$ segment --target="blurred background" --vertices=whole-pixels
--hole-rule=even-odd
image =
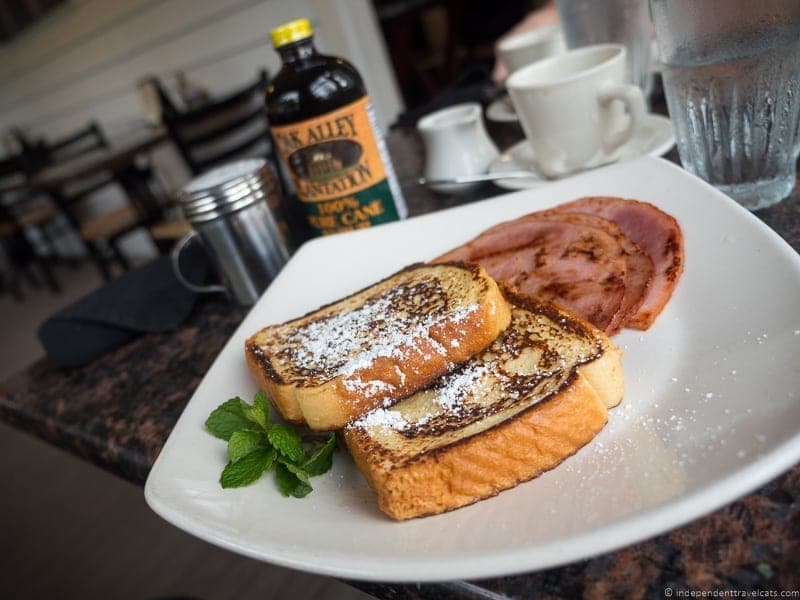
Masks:
[[[269,31],[275,26],[302,16],[311,19],[319,51],[346,57],[357,67],[365,80],[381,125],[388,128],[406,113],[415,119],[431,100],[456,86],[488,84],[495,40],[541,2],[530,0],[510,0],[500,3],[475,3],[456,0],[0,0],[0,132],[4,136],[0,155],[19,152],[21,144],[55,144],[95,124],[108,145],[120,145],[146,128],[159,124],[163,103],[180,113],[243,89],[265,71],[267,79],[278,71],[280,62],[269,42]],[[189,180],[193,173],[172,142],[148,149],[153,181],[166,193],[173,193]],[[118,243],[133,264],[154,257],[156,250],[142,231],[131,231]],[[87,203],[90,212],[99,206],[120,208],[127,200],[117,186],[94,192]],[[69,242],[65,226],[49,230],[55,250],[62,256],[85,254],[79,243]],[[42,231],[25,232],[39,246]]]
[[[16,126],[31,134],[61,135],[93,119],[99,121],[110,135],[129,127],[144,116],[136,84],[147,77],[158,76],[171,96],[179,100],[179,73],[216,95],[248,82],[260,68],[274,74],[279,66],[277,55],[269,48],[268,31],[281,23],[306,15],[313,23],[320,50],[347,57],[363,73],[383,119],[390,122],[401,109],[417,107],[450,85],[472,65],[490,66],[493,61],[492,46],[495,40],[541,2],[530,0],[510,0],[499,3],[479,3],[457,0],[122,0],[2,0],[0,8],[0,129]]]

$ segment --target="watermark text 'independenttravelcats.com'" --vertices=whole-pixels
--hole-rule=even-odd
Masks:
[[[775,598],[796,598],[800,599],[800,590],[748,590],[726,589],[681,589],[665,588],[664,592],[665,598]]]

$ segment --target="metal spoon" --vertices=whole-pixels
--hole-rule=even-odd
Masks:
[[[541,179],[540,175],[531,171],[510,171],[508,172],[502,172],[460,176],[444,179],[428,179],[422,176],[416,180],[419,185],[454,185],[475,183],[479,182],[494,181],[505,179],[532,178]]]

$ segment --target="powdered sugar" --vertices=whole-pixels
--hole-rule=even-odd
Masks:
[[[364,380],[357,378],[356,380],[348,379],[344,381],[345,388],[352,392],[358,390],[368,397],[391,395],[398,387],[382,380]]]
[[[430,329],[444,322],[462,323],[479,308],[477,304],[452,308],[446,294],[437,281],[425,281],[407,285],[398,285],[368,300],[353,310],[337,312],[325,318],[317,319],[293,331],[285,345],[291,349],[290,360],[294,368],[304,376],[325,380],[343,376],[346,389],[372,396],[393,392],[396,386],[387,382],[362,380],[356,372],[371,366],[380,357],[390,358],[401,363],[409,358],[409,354],[421,346],[431,349],[426,353],[430,359],[434,354],[447,357],[449,349],[430,336]],[[405,374],[396,367],[400,386],[405,382]]]
[[[382,408],[371,411],[362,417],[354,423],[355,426],[364,427],[387,427],[398,430],[402,430],[408,426],[408,422],[398,411]]]
[[[487,377],[491,377],[493,368],[489,362],[481,364],[470,364],[440,379],[439,384],[431,390],[434,394],[433,403],[430,407],[430,412],[415,416],[412,423],[404,418],[400,412],[387,407],[375,409],[354,422],[351,426],[364,428],[377,427],[384,427],[399,431],[404,431],[410,428],[423,426],[431,420],[444,413],[455,415],[467,409],[467,397],[475,393],[476,389],[480,387],[480,380]],[[496,378],[498,373],[493,373]]]
[[[405,372],[396,365],[395,364],[394,370],[398,377],[401,386],[405,385],[406,380],[406,376]]]
[[[436,402],[443,408],[451,412],[456,412],[461,405],[461,401],[465,392],[475,388],[478,381],[492,371],[492,365],[489,363],[479,363],[477,364],[470,364],[465,368],[448,377],[444,378],[441,385],[435,388]]]
[[[536,342],[552,338],[554,322],[542,316],[519,310],[512,313],[512,325],[484,351],[440,379],[420,396],[415,396],[407,407],[402,403],[392,409],[386,406],[353,423],[353,427],[369,428],[374,427],[388,428],[401,433],[414,432],[414,439],[428,435],[438,438],[439,432],[454,428],[467,427],[499,412],[520,410],[546,397],[565,381],[573,367],[596,355],[597,349],[592,338],[570,337],[570,342],[561,348],[557,343],[564,336],[554,336],[548,352],[542,352]],[[524,398],[526,403],[515,405],[517,401]]]

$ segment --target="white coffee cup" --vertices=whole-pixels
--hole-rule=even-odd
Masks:
[[[421,118],[416,125],[425,145],[426,157],[424,175],[429,180],[453,179],[460,176],[481,174],[486,173],[493,160],[499,156],[498,149],[487,133],[484,123],[480,103],[462,103],[433,112]],[[433,184],[432,189],[442,192],[464,192],[474,187],[469,185]]]
[[[626,49],[623,45],[605,44],[581,48],[528,65],[513,73],[505,83],[528,141],[531,145],[539,169],[546,177],[555,178],[586,168],[615,160],[621,147],[637,132],[646,114],[646,105],[641,89],[626,82]]]
[[[559,25],[548,25],[514,35],[500,42],[497,47],[498,54],[506,64],[509,73],[512,73],[520,68],[544,58],[562,53],[566,50],[566,45],[562,30]]]

